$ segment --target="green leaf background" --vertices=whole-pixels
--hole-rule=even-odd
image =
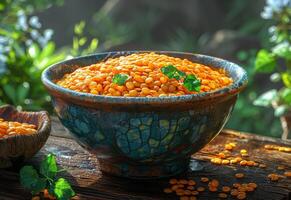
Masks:
[[[263,49],[258,52],[255,63],[255,68],[257,72],[268,73],[270,73],[274,71],[276,65],[276,61],[275,56],[271,53],[270,53],[266,50]]]

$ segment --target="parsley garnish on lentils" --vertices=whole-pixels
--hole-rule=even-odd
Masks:
[[[172,65],[167,65],[169,66],[165,66],[161,68],[161,72],[167,76],[169,78],[173,78],[177,80],[181,80],[179,79],[184,78],[186,77],[186,74],[183,72],[179,70],[175,67]]]
[[[201,83],[199,79],[194,75],[192,74],[186,75],[186,73],[177,69],[176,67],[172,65],[168,65],[161,68],[161,72],[169,78],[179,80],[184,79],[183,82],[183,86],[190,91],[194,91],[199,92],[201,87]],[[126,84],[125,83],[129,78],[130,77],[126,74],[115,74],[113,78],[112,77],[112,82],[121,86],[122,85]]]
[[[129,78],[129,76],[125,74],[115,74],[112,80],[113,83],[120,85],[124,85],[125,83]]]
[[[197,79],[195,75],[191,74],[189,76],[188,74],[184,80],[183,85],[183,86],[189,90],[190,91],[194,91],[199,92],[201,88],[201,82]]]
[[[190,91],[194,91],[199,92],[201,87],[201,82],[196,76],[192,74],[186,75],[186,73],[179,70],[174,66],[173,65],[169,65],[161,68],[161,72],[169,78],[173,78],[177,80],[184,78],[183,85],[184,87]]]

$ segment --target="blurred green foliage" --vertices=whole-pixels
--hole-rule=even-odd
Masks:
[[[71,49],[70,47],[70,56],[74,56],[72,57],[78,56],[90,54],[94,52],[95,52],[98,47],[98,42],[100,41],[96,38],[91,39],[91,41],[85,36],[84,35],[84,29],[86,25],[87,24],[83,21],[81,21],[74,26],[74,30],[73,45]]]
[[[48,108],[50,99],[40,81],[41,71],[47,66],[65,58],[65,53],[55,54],[55,44],[50,41],[53,31],[49,29],[40,32],[41,25],[37,17],[33,16],[29,18],[26,16],[38,9],[48,8],[51,4],[47,1],[39,2],[41,1],[13,1],[7,0],[0,3],[1,15],[0,34],[0,104],[8,103],[16,105],[19,108],[24,108],[30,110],[37,110],[44,107]]]
[[[0,104],[12,104],[18,107],[18,109],[35,110],[45,109],[52,111],[50,103],[50,98],[41,82],[41,73],[47,66],[73,56],[89,54],[95,51],[98,45],[98,40],[94,38],[90,41],[82,35],[85,26],[85,22],[81,22],[75,26],[74,31],[75,35],[73,39],[73,47],[69,47],[57,50],[55,44],[51,39],[54,30],[48,29],[41,31],[41,24],[36,16],[28,17],[27,14],[32,13],[37,9],[47,8],[53,3],[61,3],[61,1],[11,1],[7,0],[0,4],[1,14],[3,20],[0,26]]]
[[[275,116],[279,117],[285,114],[291,110],[291,26],[291,1],[281,1],[269,0],[266,5],[262,13],[262,17],[267,20],[272,21],[273,25],[269,29],[270,39],[269,37],[270,43],[267,47],[260,50],[259,51],[256,57],[255,64],[255,69],[257,72],[270,74],[270,80],[275,83],[280,82],[282,86],[280,89],[275,88],[268,91],[264,93],[255,100],[254,103],[256,105],[268,107],[274,107],[275,113],[274,111]]]
[[[16,17],[15,14],[20,10],[21,10],[27,14],[30,14],[36,11],[42,10],[50,7],[53,5],[62,5],[64,1],[65,0],[40,0],[42,1],[36,0],[1,0],[0,5],[0,13],[1,19],[4,18]]]
[[[247,72],[248,76],[248,87],[240,94],[233,111],[232,116],[229,120],[226,126],[233,129],[240,130],[248,132],[254,132],[258,134],[267,135],[275,137],[279,137],[281,134],[280,129],[280,125],[279,120],[274,120],[270,109],[262,109],[253,105],[253,101],[258,97],[258,94],[261,89],[261,85],[256,83],[256,71],[254,67],[254,63],[256,58],[257,49],[253,49],[248,51],[241,51],[237,53],[237,58],[240,65],[244,67]],[[257,123],[253,120],[257,120]],[[268,126],[264,125],[268,124]]]

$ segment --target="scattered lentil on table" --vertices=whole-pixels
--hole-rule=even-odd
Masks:
[[[269,180],[274,181],[278,181],[280,177],[278,174],[272,173],[267,176]]]
[[[207,191],[217,195],[221,199],[229,198],[230,197],[238,199],[247,199],[248,193],[255,191],[258,186],[255,182],[244,183],[240,183],[236,182],[231,185],[223,185],[222,187],[218,179],[211,179],[205,176],[200,177],[200,182],[195,182],[194,180],[178,179],[170,179],[169,182],[172,186],[172,192],[173,192],[182,199],[191,199],[191,194],[196,198],[198,198],[201,192]],[[245,149],[236,149],[236,143],[226,143],[223,147],[224,150],[220,152],[215,154],[210,160],[211,163],[218,165],[232,165],[237,164],[243,167],[254,167],[265,168],[268,166],[263,163],[259,163],[255,161],[250,159],[246,160],[249,155],[243,156],[249,152]],[[291,171],[288,171],[288,167],[282,165],[278,165],[277,168],[279,170],[284,170],[281,174],[271,173],[266,176],[266,181],[276,182],[282,179],[287,178],[291,178]],[[283,147],[271,145],[266,145],[263,147],[267,150],[277,150],[281,149],[282,152],[288,152],[288,147]],[[243,173],[235,173],[234,176],[238,180],[244,180],[245,174]],[[195,186],[189,186],[192,181],[196,183]],[[183,186],[188,184],[188,187]],[[167,194],[166,190],[163,191]]]
[[[237,173],[236,172],[235,177],[239,179],[239,178],[243,178],[244,176],[244,174],[242,173]]]
[[[79,92],[89,93],[97,95],[134,97],[150,97],[177,96],[198,93],[195,91],[190,91],[184,87],[182,80],[171,79],[161,72],[161,68],[172,65],[187,75],[193,74],[201,82],[200,92],[206,92],[222,88],[229,85],[234,81],[226,74],[225,70],[211,67],[192,62],[188,59],[184,59],[151,52],[152,53],[143,53],[133,54],[126,56],[122,56],[115,58],[110,58],[106,60],[92,65],[79,68],[73,72],[65,75],[62,79],[56,81],[57,84],[63,87]],[[119,85],[113,82],[113,78],[117,75],[123,75],[122,82],[125,81],[124,85]]]
[[[283,152],[291,153],[291,147],[287,147],[274,145],[265,145],[264,148],[268,150],[275,150]]]

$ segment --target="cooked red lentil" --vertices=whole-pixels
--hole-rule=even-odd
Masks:
[[[2,138],[6,136],[17,135],[32,134],[36,132],[36,126],[32,124],[16,122],[17,121],[5,121],[4,119],[0,118],[0,138]]]
[[[179,95],[194,94],[200,92],[206,92],[216,90],[228,86],[233,82],[223,69],[216,69],[184,59],[169,56],[161,54],[157,54],[152,52],[153,53],[145,53],[133,54],[126,56],[122,56],[115,58],[110,58],[104,61],[84,67],[80,68],[69,74],[67,74],[60,80],[56,81],[58,85],[75,91],[99,95],[114,96],[136,97],[179,96]],[[183,84],[183,80],[181,79],[170,78],[162,72],[162,68],[166,66],[173,66],[185,75],[194,75],[200,82],[200,91],[189,91]],[[120,75],[124,78],[123,84],[116,84],[113,80],[116,75]]]

